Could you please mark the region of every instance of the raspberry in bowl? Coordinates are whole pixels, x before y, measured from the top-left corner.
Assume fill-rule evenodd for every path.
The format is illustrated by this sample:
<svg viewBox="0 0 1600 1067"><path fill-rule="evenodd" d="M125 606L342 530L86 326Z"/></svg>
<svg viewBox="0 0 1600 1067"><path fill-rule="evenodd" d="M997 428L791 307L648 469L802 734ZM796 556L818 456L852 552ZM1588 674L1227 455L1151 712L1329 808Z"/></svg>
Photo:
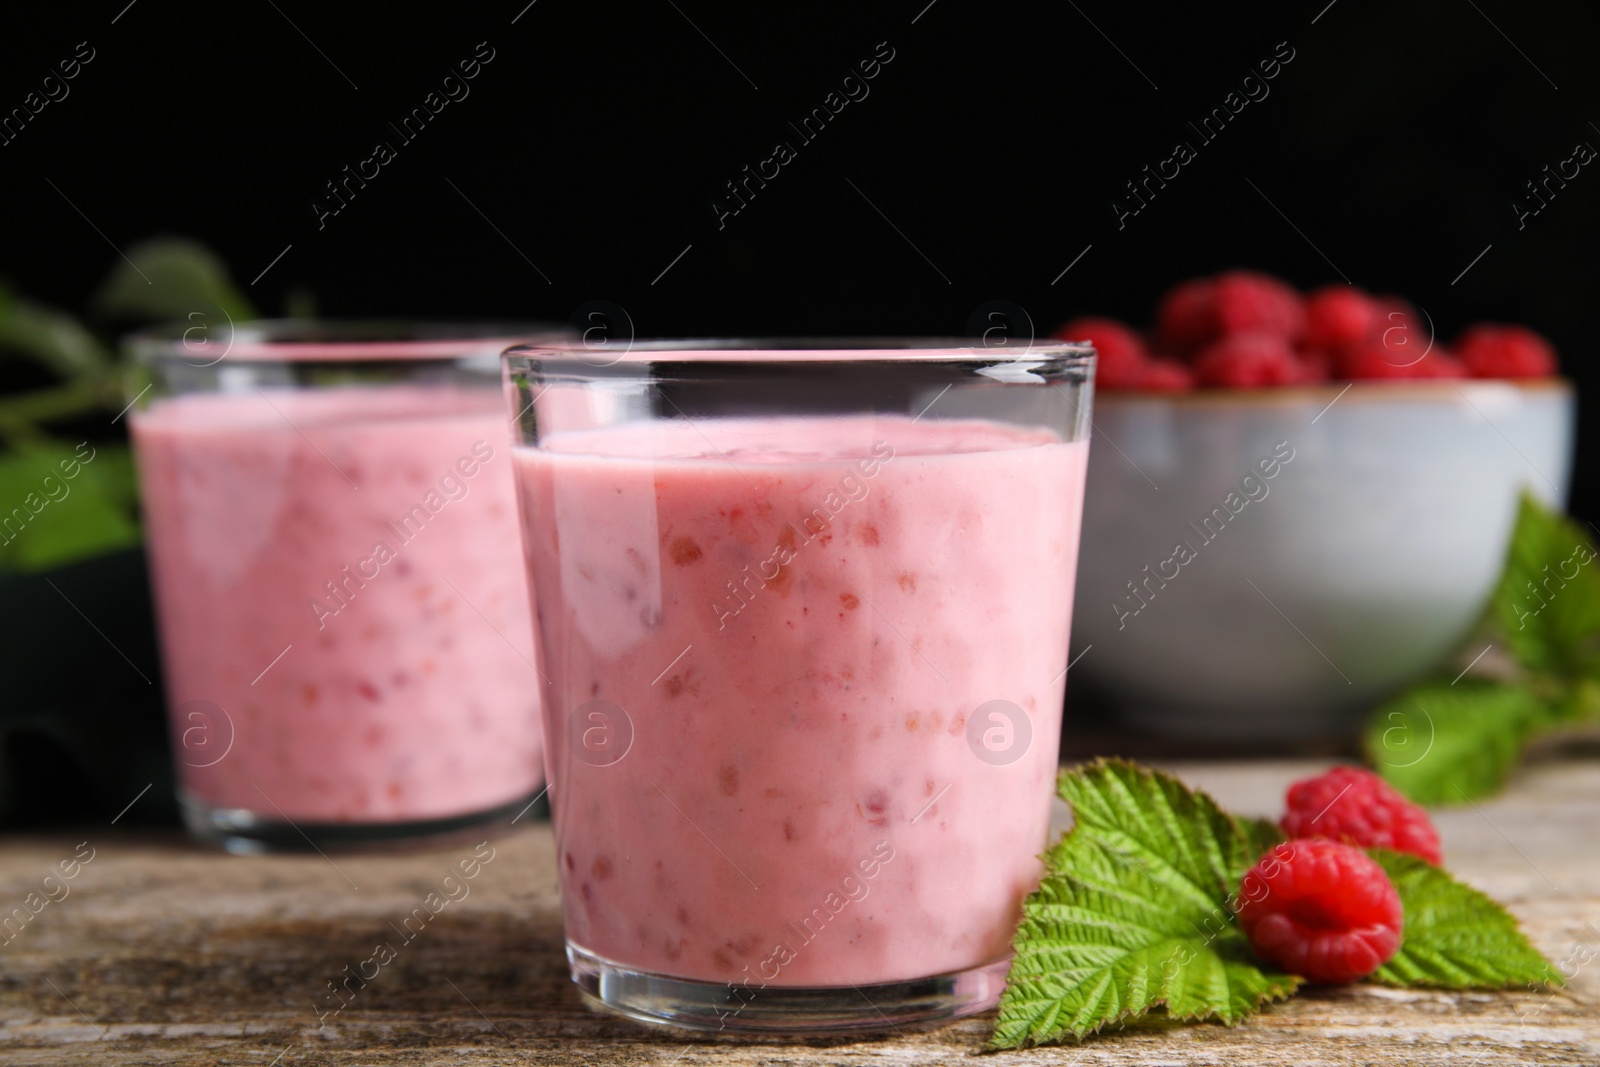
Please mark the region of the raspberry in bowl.
<svg viewBox="0 0 1600 1067"><path fill-rule="evenodd" d="M1180 284L1161 303L1149 334L1101 318L1098 337L1119 329L1143 345L1101 386L1095 408L1096 448L1091 449L1074 632L1080 682L1105 695L1124 724L1170 735L1272 743L1349 736L1372 705L1449 656L1475 622L1500 570L1521 490L1557 507L1564 503L1570 474L1575 399L1548 343L1524 326L1470 325L1444 345L1424 312L1400 298L1337 284L1302 294L1261 274L1234 272ZM1084 319L1057 333L1071 339Z"/></svg>

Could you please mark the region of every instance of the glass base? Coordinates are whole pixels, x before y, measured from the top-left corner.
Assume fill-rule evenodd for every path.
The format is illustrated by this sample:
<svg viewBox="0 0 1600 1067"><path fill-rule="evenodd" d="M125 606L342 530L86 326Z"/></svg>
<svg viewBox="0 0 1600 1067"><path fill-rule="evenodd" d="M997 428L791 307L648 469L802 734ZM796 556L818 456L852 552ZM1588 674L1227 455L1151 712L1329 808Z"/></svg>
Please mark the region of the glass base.
<svg viewBox="0 0 1600 1067"><path fill-rule="evenodd" d="M495 808L449 817L398 821L324 823L270 818L246 809L216 807L191 796L179 794L179 804L186 827L193 836L237 854L302 853L317 851L394 851L440 847L481 840L486 832L497 836L510 829L512 822L531 822L549 809L542 789Z"/></svg>
<svg viewBox="0 0 1600 1067"><path fill-rule="evenodd" d="M572 977L590 1006L643 1022L693 1030L728 1034L807 1037L880 1033L933 1026L989 1010L997 1006L1011 961L1007 959L963 971L899 982L831 987L735 986L637 971L587 952L568 941L567 948Z"/></svg>

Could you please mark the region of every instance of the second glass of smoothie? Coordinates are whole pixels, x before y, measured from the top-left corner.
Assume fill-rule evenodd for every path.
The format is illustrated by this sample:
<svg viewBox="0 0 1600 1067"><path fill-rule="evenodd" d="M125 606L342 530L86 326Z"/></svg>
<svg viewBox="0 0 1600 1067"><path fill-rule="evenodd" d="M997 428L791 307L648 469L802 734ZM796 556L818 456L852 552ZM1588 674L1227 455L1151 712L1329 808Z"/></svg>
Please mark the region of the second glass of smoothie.
<svg viewBox="0 0 1600 1067"><path fill-rule="evenodd" d="M578 344L525 345L506 353L508 387L519 442L513 454L544 675L546 750L572 978L594 1002L636 1018L711 1031L809 1033L877 1030L974 1014L998 1001L1021 901L1039 880L1055 774L1085 471L1093 354L1086 346L1053 344L1006 355L953 342L643 343L604 367Z"/></svg>
<svg viewBox="0 0 1600 1067"><path fill-rule="evenodd" d="M510 822L534 800L543 780L538 710L542 685L534 665L526 587L513 576L521 565L507 421L500 384L499 353L517 333L486 327L288 322L242 325L228 336L152 335L133 339L136 402L130 418L140 477L182 809L190 830L239 852L421 841Z"/></svg>

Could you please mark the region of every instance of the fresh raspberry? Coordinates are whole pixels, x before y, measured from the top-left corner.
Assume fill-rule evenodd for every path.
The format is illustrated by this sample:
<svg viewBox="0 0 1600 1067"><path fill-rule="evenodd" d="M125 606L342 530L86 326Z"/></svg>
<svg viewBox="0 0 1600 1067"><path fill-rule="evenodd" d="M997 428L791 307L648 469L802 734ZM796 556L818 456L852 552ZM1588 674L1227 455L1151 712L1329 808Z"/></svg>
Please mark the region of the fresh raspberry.
<svg viewBox="0 0 1600 1067"><path fill-rule="evenodd" d="M1310 384L1325 382L1333 377L1333 360L1326 351L1312 349L1299 352L1300 382Z"/></svg>
<svg viewBox="0 0 1600 1067"><path fill-rule="evenodd" d="M1139 335L1122 323L1108 318L1082 317L1069 322L1057 331L1056 337L1063 340L1088 341L1094 345L1097 355L1095 382L1098 387L1113 389L1137 388L1142 385L1149 354Z"/></svg>
<svg viewBox="0 0 1600 1067"><path fill-rule="evenodd" d="M1441 345L1436 344L1432 350L1413 368L1416 372L1415 377L1423 379L1458 379L1467 377L1468 373L1464 364L1450 352Z"/></svg>
<svg viewBox="0 0 1600 1067"><path fill-rule="evenodd" d="M1304 379L1305 373L1288 341L1282 337L1267 333L1252 332L1232 335L1215 341L1200 352L1194 363L1195 378L1199 385L1238 388L1248 388L1298 383Z"/></svg>
<svg viewBox="0 0 1600 1067"><path fill-rule="evenodd" d="M1342 764L1319 776L1293 783L1286 794L1287 811L1280 825L1290 838L1327 838L1363 847L1383 847L1416 855L1436 865L1442 860L1439 837L1425 810L1405 798L1380 777L1365 769Z"/></svg>
<svg viewBox="0 0 1600 1067"><path fill-rule="evenodd" d="M1293 341L1303 336L1306 325L1306 313L1303 299L1297 291L1281 280L1265 274L1246 271L1234 271L1218 275L1215 284L1216 317L1219 330L1223 336L1246 332L1265 332Z"/></svg>
<svg viewBox="0 0 1600 1067"><path fill-rule="evenodd" d="M1424 376L1420 370L1422 364L1429 361L1425 359L1409 364L1400 361L1379 343L1362 342L1347 346L1333 353L1331 363L1332 373L1339 379L1359 380L1410 379Z"/></svg>
<svg viewBox="0 0 1600 1067"><path fill-rule="evenodd" d="M1533 331L1519 326L1483 323L1470 327L1459 336L1455 346L1468 372L1477 378L1535 378L1555 375L1557 367L1556 353L1547 340Z"/></svg>
<svg viewBox="0 0 1600 1067"><path fill-rule="evenodd" d="M1365 342L1370 336L1380 310L1369 294L1352 286L1334 284L1322 288L1311 294L1306 303L1306 326L1303 342L1308 349L1334 351Z"/></svg>
<svg viewBox="0 0 1600 1067"><path fill-rule="evenodd" d="M1215 340L1241 333L1264 333L1296 341L1304 332L1306 322L1303 298L1290 286L1268 275L1247 271L1229 271L1210 278L1194 279L1177 285L1164 296L1158 312L1157 334L1163 347L1181 355L1193 354Z"/></svg>
<svg viewBox="0 0 1600 1067"><path fill-rule="evenodd" d="M1240 889L1239 922L1258 957L1316 983L1348 983L1366 977L1394 955L1402 941L1403 913L1399 894L1380 865L1356 847L1322 839L1304 839L1277 845L1244 876Z"/></svg>
<svg viewBox="0 0 1600 1067"><path fill-rule="evenodd" d="M1379 350L1387 361L1402 368L1412 368L1418 366L1436 345L1428 320L1418 314L1413 306L1403 299L1393 296L1379 296L1374 301L1376 311L1369 334L1368 342Z"/></svg>
<svg viewBox="0 0 1600 1067"><path fill-rule="evenodd" d="M1147 391L1160 392L1178 392L1190 390L1194 385L1194 376L1188 368L1175 361L1163 359L1152 359L1143 367L1143 375L1139 383L1139 388Z"/></svg>
<svg viewBox="0 0 1600 1067"><path fill-rule="evenodd" d="M1158 310L1156 331L1162 348L1184 357L1218 335L1214 281L1210 278L1197 278L1176 285L1163 296Z"/></svg>

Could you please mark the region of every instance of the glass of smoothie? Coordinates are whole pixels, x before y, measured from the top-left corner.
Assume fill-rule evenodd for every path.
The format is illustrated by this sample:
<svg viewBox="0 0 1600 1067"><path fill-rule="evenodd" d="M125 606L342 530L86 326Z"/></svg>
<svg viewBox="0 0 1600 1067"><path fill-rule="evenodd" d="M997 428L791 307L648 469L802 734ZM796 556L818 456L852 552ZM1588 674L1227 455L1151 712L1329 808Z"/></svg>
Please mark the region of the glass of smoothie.
<svg viewBox="0 0 1600 1067"><path fill-rule="evenodd" d="M543 685L534 664L526 586L519 578L520 548L499 354L512 340L541 334L529 329L288 321L237 326L222 336L194 327L132 337L131 434L138 463L180 801L190 831L235 851L283 851L435 841L515 820L537 797L543 780L538 709Z"/></svg>
<svg viewBox="0 0 1600 1067"><path fill-rule="evenodd" d="M1055 775L1087 454L1093 351L1079 344L986 350L962 341L643 342L604 362L576 342L521 345L505 353L516 443L513 454L544 686L545 751L572 978L591 1002L637 1019L711 1031L805 1034L883 1030L976 1014L998 1002L1021 901L1040 879Z"/></svg>

